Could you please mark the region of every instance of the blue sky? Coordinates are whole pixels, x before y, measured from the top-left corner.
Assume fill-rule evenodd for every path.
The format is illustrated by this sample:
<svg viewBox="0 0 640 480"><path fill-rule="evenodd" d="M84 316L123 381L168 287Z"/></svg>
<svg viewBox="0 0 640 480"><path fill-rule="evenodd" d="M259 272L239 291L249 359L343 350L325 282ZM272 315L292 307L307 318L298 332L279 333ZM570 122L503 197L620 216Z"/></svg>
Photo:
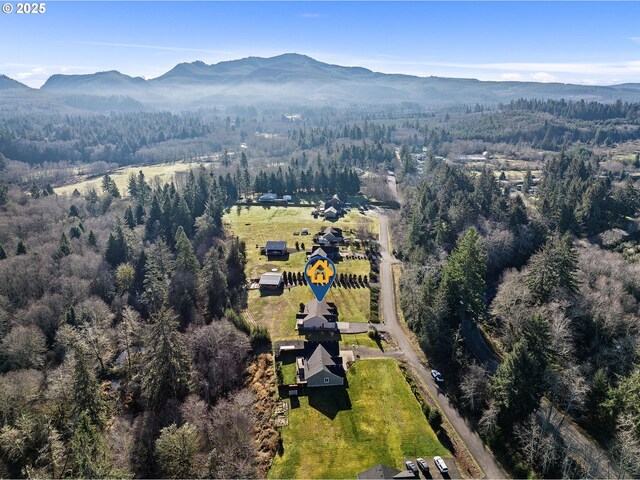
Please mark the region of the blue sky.
<svg viewBox="0 0 640 480"><path fill-rule="evenodd" d="M303 53L322 61L344 65L359 65L381 72L504 80L557 81L588 84L607 84L640 81L640 3L561 2L350 2L128 2L77 2L48 1L43 15L0 14L0 72L32 86L39 86L53 73L88 73L114 69L130 75L151 78L162 74L180 62L199 60L210 63L250 56L271 56L289 52Z"/></svg>

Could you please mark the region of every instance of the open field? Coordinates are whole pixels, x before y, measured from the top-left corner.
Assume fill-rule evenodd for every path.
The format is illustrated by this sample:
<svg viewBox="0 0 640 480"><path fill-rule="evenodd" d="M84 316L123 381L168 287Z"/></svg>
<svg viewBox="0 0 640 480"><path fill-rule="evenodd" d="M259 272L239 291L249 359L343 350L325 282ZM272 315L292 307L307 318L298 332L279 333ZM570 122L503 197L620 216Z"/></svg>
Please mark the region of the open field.
<svg viewBox="0 0 640 480"><path fill-rule="evenodd" d="M310 396L286 401L291 403L289 425L282 429L284 452L282 456L276 456L268 478L354 478L360 472L380 463L402 469L404 458L445 456L450 454L439 441L429 425L394 359L358 360L347 372L348 388L333 387L311 390Z"/></svg>
<svg viewBox="0 0 640 480"><path fill-rule="evenodd" d="M289 249L295 250L295 242L304 243L306 249L310 249L313 244L312 235L328 226L333 226L348 230L355 228L359 219L365 219L370 225L373 232L378 232L377 218L362 215L355 211L350 212L344 217L336 221L328 221L321 218L314 219L311 215L311 208L275 206L258 206L242 207L238 206L232 208L224 217L224 223L231 228L233 232L245 241L247 245L247 273L250 278L258 278L261 274L274 268L289 271L302 271L306 261L305 252L301 251L290 254L288 259L269 259L265 256L260 255L260 247L265 245L268 240L279 241L286 241ZM369 265L367 260L347 260L337 263L338 273L369 274ZM310 235L294 235L294 232L300 233L302 228L308 228Z"/></svg>
<svg viewBox="0 0 640 480"><path fill-rule="evenodd" d="M177 162L173 163L169 163L145 166L140 166L124 167L108 173L115 182L122 196L128 196L127 185L129 176L132 172L137 175L140 170L142 170L148 182L152 182L154 178L158 177L161 182L171 181L176 173L183 172L187 172L191 169L195 169L200 165L207 167L211 163L190 162L188 163ZM91 186L101 193L102 176L89 179L84 179L75 183L55 188L56 193L70 195L77 188L80 193L84 194Z"/></svg>
<svg viewBox="0 0 640 480"><path fill-rule="evenodd" d="M255 321L266 326L269 330L273 340L297 338L297 332L295 328L295 316L299 309L299 305L313 299L313 294L307 286L297 286L290 290L285 289L281 294L261 296L258 290L249 290L248 306L249 312ZM326 297L326 301L333 302L337 305L340 321L349 322L367 322L369 318L370 291L366 288L351 289L341 288L331 288Z"/></svg>

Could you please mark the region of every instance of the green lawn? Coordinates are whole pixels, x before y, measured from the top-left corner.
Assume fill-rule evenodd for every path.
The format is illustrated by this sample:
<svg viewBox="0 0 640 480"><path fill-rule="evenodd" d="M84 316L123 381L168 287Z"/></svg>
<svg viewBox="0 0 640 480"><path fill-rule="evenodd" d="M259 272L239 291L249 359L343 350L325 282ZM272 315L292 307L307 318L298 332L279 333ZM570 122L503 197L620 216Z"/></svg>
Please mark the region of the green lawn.
<svg viewBox="0 0 640 480"><path fill-rule="evenodd" d="M354 478L358 473L380 463L402 469L405 458L444 456L451 454L442 446L424 416L395 360L384 359L379 360L360 360L350 368L347 375L349 387L345 389L336 387L314 389L309 397L301 397L298 404L291 405L289 425L282 428L284 451L282 456L276 456L269 473L269 478Z"/></svg>
<svg viewBox="0 0 640 480"><path fill-rule="evenodd" d="M296 364L295 362L296 356L291 354L285 354L280 356L281 367L283 376L283 384L292 384L296 383Z"/></svg>
<svg viewBox="0 0 640 480"><path fill-rule="evenodd" d="M258 278L261 274L274 268L290 271L302 271L306 262L304 251L292 253L287 260L270 260L260 254L260 247L265 245L268 240L279 241L286 241L289 248L295 248L296 241L305 244L305 249L310 249L313 244L312 238L314 234L328 226L335 226L349 231L356 226L359 219L364 219L370 224L370 228L377 234L378 230L377 219L361 215L354 211L350 212L344 217L334 222L325 220L321 218L315 219L311 216L311 208L272 206L260 206L242 207L238 206L232 208L224 217L224 222L231 228L233 232L245 241L247 245L247 273L250 278ZM367 261L345 260L336 265L339 273L369 274L369 265ZM310 235L293 235L301 232L302 228L308 228ZM342 247L344 251L348 251L347 247Z"/></svg>
<svg viewBox="0 0 640 480"><path fill-rule="evenodd" d="M251 315L255 321L265 325L269 330L273 340L296 338L297 334L295 327L295 316L299 309L299 305L312 299L313 295L309 287L305 286L292 287L290 291L285 288L281 294L261 296L259 289L249 291L248 306ZM343 288L331 288L326 297L326 301L333 302L337 305L340 321L349 322L368 322L370 309L370 291L366 288L351 289Z"/></svg>

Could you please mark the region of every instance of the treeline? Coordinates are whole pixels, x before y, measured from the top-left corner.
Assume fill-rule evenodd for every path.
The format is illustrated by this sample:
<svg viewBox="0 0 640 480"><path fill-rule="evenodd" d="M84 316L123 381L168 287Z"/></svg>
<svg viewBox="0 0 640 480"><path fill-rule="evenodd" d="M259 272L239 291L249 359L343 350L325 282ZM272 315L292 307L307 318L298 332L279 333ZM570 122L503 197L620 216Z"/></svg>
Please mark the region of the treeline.
<svg viewBox="0 0 640 480"><path fill-rule="evenodd" d="M137 112L119 114L78 116L64 115L39 116L23 115L0 119L0 151L8 158L30 164L65 161L87 163L99 160L116 163L120 165L133 163L136 151L174 139L190 139L205 136L213 131L213 126L195 115L165 113Z"/></svg>
<svg viewBox="0 0 640 480"><path fill-rule="evenodd" d="M302 149L310 149L320 147L325 147L333 143L339 139L360 140L368 140L374 143L391 143L396 130L395 125L378 124L365 120L362 125L345 123L344 125L337 127L315 127L295 129L289 132L289 138L295 142Z"/></svg>
<svg viewBox="0 0 640 480"><path fill-rule="evenodd" d="M254 413L254 387L244 385L244 375L252 349L269 339L266 331L248 324L237 312L246 305L245 243L226 234L222 227L224 193L217 179L201 168L189 174L183 185L149 185L142 173L129 179L130 198L123 199L109 176L104 177L102 194L90 189L86 196L33 198L14 189L4 192L0 217L0 477L90 478L103 477L198 477L217 478L262 476L277 445L277 433L268 423L268 415ZM253 378L262 383L259 402L270 402L268 382L256 371ZM260 429L263 444L259 453L254 432ZM263 357L260 372L271 372Z"/></svg>
<svg viewBox="0 0 640 480"><path fill-rule="evenodd" d="M535 205L532 197L501 190L492 172L484 171L475 176L442 162L427 160L423 180L407 200L398 229L406 236L397 253L406 261L401 300L407 322L432 362L446 374L448 392L464 407L485 439L519 477L534 475L552 478L586 476L597 460L576 448L564 433L562 416L571 416L609 447L617 467L636 477L640 471L640 423L638 369L640 334L638 268L618 255L593 246L576 248L572 239L619 225L622 215L634 215L640 206L635 186L629 178L620 186L599 175L592 152L574 149L546 162ZM500 359L499 367L485 358L481 364L472 356L475 324L483 327Z"/></svg>
<svg viewBox="0 0 640 480"><path fill-rule="evenodd" d="M285 171L280 167L268 174L263 170L259 170L252 182L247 184L252 188L246 189L247 182L240 191L247 193L263 193L270 192L280 194L321 193L325 194L334 193L342 193L352 195L358 194L361 184L357 173L352 168L340 167L336 161L330 161L327 165L318 157L315 171L312 165L305 169L300 167L298 159L293 160L291 165ZM245 169L245 175L237 172L235 178L240 179L250 178Z"/></svg>
<svg viewBox="0 0 640 480"><path fill-rule="evenodd" d="M578 142L588 145L607 146L640 138L640 128L636 122L621 122L621 120L593 121L574 120L570 118L556 117L547 118L532 112L512 110L505 110L457 120L447 127L448 135L452 138L463 140L479 140L494 143L505 143L513 145L527 145L537 149L559 151L564 147Z"/></svg>
<svg viewBox="0 0 640 480"><path fill-rule="evenodd" d="M567 101L563 99L559 100L520 99L512 101L508 104L504 105L499 105L498 109L510 111L523 111L547 113L557 117L560 117L591 121L601 120L624 119L628 121L637 123L640 118L640 103L630 103L619 100L614 103L586 102L584 100L576 101Z"/></svg>
<svg viewBox="0 0 640 480"><path fill-rule="evenodd" d="M625 216L633 215L640 206L640 196L630 177L621 185L614 189L611 178L605 175L599 175L596 161L590 151L583 149L578 149L568 153L563 150L560 155L552 158L545 163L538 192L540 213L551 228L561 232L570 231L578 235L592 235L613 227L622 225L625 221Z"/></svg>

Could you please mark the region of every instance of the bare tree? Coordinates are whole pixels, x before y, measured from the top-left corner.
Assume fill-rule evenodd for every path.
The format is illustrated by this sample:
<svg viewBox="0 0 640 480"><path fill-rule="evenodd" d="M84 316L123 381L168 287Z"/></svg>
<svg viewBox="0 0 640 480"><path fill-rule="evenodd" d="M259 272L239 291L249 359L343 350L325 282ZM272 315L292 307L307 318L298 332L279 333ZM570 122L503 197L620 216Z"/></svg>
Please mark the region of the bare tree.
<svg viewBox="0 0 640 480"><path fill-rule="evenodd" d="M464 373L460 384L460 388L462 392L462 399L464 404L473 411L481 410L485 405L488 395L489 381L486 369L478 363L474 361Z"/></svg>

